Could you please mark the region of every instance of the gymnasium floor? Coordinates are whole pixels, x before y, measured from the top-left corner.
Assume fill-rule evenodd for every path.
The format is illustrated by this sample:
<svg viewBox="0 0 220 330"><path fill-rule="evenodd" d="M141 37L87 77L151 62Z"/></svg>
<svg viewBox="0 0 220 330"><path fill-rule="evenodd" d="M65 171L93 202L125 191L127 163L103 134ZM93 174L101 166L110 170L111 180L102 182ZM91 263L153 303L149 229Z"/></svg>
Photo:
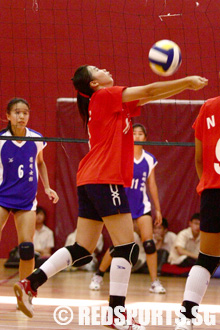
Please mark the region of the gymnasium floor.
<svg viewBox="0 0 220 330"><path fill-rule="evenodd" d="M11 330L18 329L22 330L47 329L53 330L58 329L62 330L79 329L87 330L104 329L108 328L98 325L79 325L79 306L87 306L87 309L91 310L91 306L107 306L108 292L108 284L109 274L105 274L104 283L101 291L90 291L88 288L92 274L87 272L78 271L74 272L61 272L49 280L43 287L39 289L38 298L34 298L35 314L32 320L28 318L15 308L16 301L14 297L12 288L14 283L18 278L17 269L5 269L3 266L4 260L0 258L0 329L7 330ZM174 312L178 310L181 302L185 283L185 278L179 278L163 277L161 279L168 292L164 295L158 295L149 293L148 289L150 282L149 276L142 274L132 274L129 287L127 301L127 307L141 309L151 309L150 320L146 328L150 330L170 329L174 329L175 320L176 316ZM200 315L204 316L203 308L207 311L216 316L216 325L209 326L205 324L194 326L194 330L215 329L220 329L220 279L212 279L202 305ZM57 312L56 317L59 322L58 316L61 315L62 321L62 325L58 324L54 319L54 312L56 308L64 308L60 306L67 306L70 311L60 314ZM157 310L162 310L162 325L158 325L158 318L156 318L156 325L152 324L153 318L153 309ZM68 324L64 325L72 316L71 312L73 312L73 320ZM171 325L165 324L171 314ZM99 321L100 317L95 320ZM140 316L138 315L137 321Z"/></svg>

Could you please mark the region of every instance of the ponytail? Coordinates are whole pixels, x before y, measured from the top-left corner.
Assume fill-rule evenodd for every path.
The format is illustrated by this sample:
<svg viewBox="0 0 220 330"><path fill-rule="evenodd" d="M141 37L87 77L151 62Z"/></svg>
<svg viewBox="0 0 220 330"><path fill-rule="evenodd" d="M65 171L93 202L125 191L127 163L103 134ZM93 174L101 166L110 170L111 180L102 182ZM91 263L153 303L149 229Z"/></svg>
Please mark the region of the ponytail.
<svg viewBox="0 0 220 330"><path fill-rule="evenodd" d="M88 123L89 117L89 111L88 111L90 99L92 95L94 92L92 88L90 86L90 82L92 81L92 77L89 71L88 70L88 65L84 65L84 66L79 67L76 71L73 78L71 79L75 88L77 92L77 102L79 113L85 125L89 124Z"/></svg>

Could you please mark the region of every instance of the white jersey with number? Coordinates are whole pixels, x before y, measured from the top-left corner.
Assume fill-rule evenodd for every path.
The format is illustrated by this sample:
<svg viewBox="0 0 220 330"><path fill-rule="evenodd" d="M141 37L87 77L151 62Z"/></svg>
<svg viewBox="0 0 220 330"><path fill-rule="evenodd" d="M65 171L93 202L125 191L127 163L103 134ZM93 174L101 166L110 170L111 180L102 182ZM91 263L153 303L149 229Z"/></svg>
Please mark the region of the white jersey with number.
<svg viewBox="0 0 220 330"><path fill-rule="evenodd" d="M36 206L37 204L36 199L38 179L38 169L36 160L38 154L46 145L46 143L41 141L23 141L20 143L16 141L8 140L0 140L0 206L4 207L25 210L36 210ZM26 128L26 137L42 137L41 134L33 130ZM12 136L9 130L0 132L0 136Z"/></svg>

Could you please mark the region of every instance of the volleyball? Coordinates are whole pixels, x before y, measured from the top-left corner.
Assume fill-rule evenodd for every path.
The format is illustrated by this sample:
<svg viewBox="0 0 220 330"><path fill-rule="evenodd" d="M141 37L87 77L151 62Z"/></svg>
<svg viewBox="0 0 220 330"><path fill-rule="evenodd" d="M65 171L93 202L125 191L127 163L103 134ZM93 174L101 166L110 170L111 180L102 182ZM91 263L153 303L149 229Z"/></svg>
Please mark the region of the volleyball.
<svg viewBox="0 0 220 330"><path fill-rule="evenodd" d="M173 74L177 71L181 64L182 60L181 51L179 47L175 42L168 40L161 40L157 42L151 47L151 48L149 52L149 64L154 73L155 73L161 76L169 76Z"/></svg>

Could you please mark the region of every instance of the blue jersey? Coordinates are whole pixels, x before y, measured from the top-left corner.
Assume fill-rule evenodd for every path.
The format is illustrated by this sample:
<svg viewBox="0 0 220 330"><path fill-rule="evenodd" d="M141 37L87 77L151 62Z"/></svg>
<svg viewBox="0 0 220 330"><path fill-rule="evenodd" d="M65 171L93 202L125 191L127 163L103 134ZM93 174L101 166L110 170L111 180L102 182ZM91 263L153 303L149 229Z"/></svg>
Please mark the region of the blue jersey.
<svg viewBox="0 0 220 330"><path fill-rule="evenodd" d="M36 162L38 153L46 146L46 142L36 141L23 141L20 143L10 140L0 140L0 206L24 210L36 210L36 206L37 204L36 199L38 180L38 171L37 162ZM26 136L33 137L40 137L43 136L39 133L30 129L26 128ZM1 136L11 136L10 131L0 133Z"/></svg>
<svg viewBox="0 0 220 330"><path fill-rule="evenodd" d="M134 157L134 171L133 175L132 184L130 188L125 188L126 193L128 198L130 208L133 220L140 217L150 211L151 211L151 203L146 190L146 184L147 180L150 175L153 168L157 165L157 161L155 157L150 153L143 150L141 158L137 160Z"/></svg>

